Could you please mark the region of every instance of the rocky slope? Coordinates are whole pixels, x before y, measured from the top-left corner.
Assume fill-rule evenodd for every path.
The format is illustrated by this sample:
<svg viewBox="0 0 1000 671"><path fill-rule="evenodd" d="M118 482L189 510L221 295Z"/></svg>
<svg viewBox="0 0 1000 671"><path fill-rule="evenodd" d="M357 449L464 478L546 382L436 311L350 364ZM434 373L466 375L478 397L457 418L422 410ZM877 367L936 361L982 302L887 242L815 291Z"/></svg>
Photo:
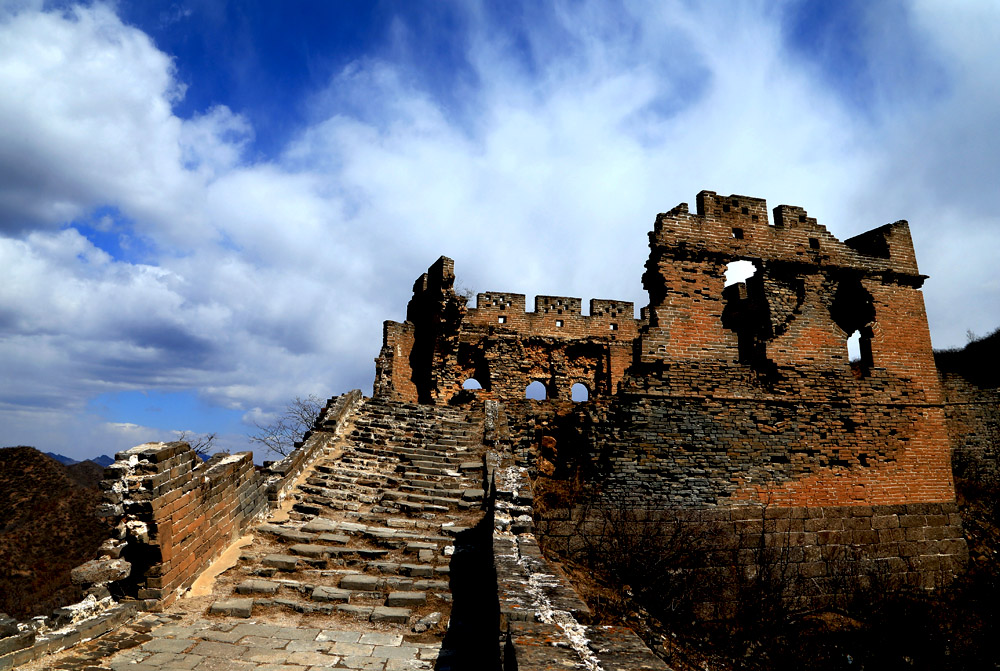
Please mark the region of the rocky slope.
<svg viewBox="0 0 1000 671"><path fill-rule="evenodd" d="M92 558L108 532L94 512L101 496L97 488L103 469L90 461L64 466L31 447L0 448L0 611L20 619L50 613L52 609L80 599L80 590L71 584L69 573L72 568Z"/></svg>

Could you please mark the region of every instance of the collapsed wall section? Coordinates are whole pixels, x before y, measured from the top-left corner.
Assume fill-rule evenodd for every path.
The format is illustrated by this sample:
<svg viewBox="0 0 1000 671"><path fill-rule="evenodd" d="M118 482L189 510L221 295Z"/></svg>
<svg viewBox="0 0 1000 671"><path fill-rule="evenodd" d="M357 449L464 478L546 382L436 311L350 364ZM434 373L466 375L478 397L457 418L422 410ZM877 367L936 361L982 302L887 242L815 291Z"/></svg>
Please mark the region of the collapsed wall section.
<svg viewBox="0 0 1000 671"><path fill-rule="evenodd" d="M614 394L632 359L633 344L642 321L636 319L632 302L603 299L590 300L590 315L582 315L582 300L575 297L536 295L533 312L526 311L526 298L523 294L488 292L477 295L476 307L470 308L454 291L454 263L442 256L415 284L405 323L385 321L382 349L376 361L375 396L412 402L445 403L463 399L463 391L472 380L476 398L506 401L524 399L527 386L536 381L543 384L547 398L569 400L574 385L583 385L589 397Z"/></svg>

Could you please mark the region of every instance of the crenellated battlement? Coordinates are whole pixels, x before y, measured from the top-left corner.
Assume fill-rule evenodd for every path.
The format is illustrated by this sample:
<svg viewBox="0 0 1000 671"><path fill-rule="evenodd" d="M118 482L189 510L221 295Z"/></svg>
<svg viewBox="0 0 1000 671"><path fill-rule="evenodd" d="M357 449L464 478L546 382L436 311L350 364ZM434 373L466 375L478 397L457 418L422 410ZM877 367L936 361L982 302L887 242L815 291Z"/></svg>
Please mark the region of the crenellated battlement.
<svg viewBox="0 0 1000 671"><path fill-rule="evenodd" d="M773 210L773 223L769 222L766 200L739 195L721 196L711 191L702 191L697 196L697 211L693 215L685 202L658 216L649 243L670 251L678 258L706 254L725 260L756 259L852 270L864 274L892 274L918 287L925 277L919 274L907 222L900 221L880 227L845 241L840 241L802 207L778 204Z"/></svg>
<svg viewBox="0 0 1000 671"><path fill-rule="evenodd" d="M590 315L582 315L582 299L575 297L539 295L535 297L533 312L526 312L526 295L502 292L486 292L477 295L476 307L467 309L465 320L467 324L502 332L515 332L520 334L559 338L585 338L608 339L617 341L634 338L642 322L634 318L634 303L627 301L600 299L590 299Z"/></svg>

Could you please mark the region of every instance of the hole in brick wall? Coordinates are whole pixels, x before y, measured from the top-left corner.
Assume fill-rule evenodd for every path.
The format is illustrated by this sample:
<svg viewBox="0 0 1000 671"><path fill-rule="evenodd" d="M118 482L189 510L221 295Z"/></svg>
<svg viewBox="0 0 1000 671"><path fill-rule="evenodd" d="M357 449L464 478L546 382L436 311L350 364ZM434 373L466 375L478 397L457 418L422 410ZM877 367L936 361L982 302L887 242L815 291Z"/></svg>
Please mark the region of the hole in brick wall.
<svg viewBox="0 0 1000 671"><path fill-rule="evenodd" d="M860 378L868 375L873 365L873 357L871 347L871 329L866 327L855 331L847 338L847 345L849 362L853 373Z"/></svg>
<svg viewBox="0 0 1000 671"><path fill-rule="evenodd" d="M611 323L609 326L609 330L613 331L618 330L618 325L615 323Z"/></svg>
<svg viewBox="0 0 1000 671"><path fill-rule="evenodd" d="M749 213L747 207L742 207L741 209L741 213L745 215Z"/></svg>
<svg viewBox="0 0 1000 671"><path fill-rule="evenodd" d="M747 364L760 371L766 371L771 364L767 358L766 341L773 337L769 306L764 293L762 273L758 273L757 264L745 259L727 263L725 274L725 286L721 294L725 303L722 314L722 322L724 327L737 333L738 359L740 363Z"/></svg>
<svg viewBox="0 0 1000 671"><path fill-rule="evenodd" d="M586 385L579 383L575 383L571 389L571 397L574 402L583 402L589 400L589 390Z"/></svg>
<svg viewBox="0 0 1000 671"><path fill-rule="evenodd" d="M752 217L752 221L756 222L757 220L758 222L758 216L757 214L753 214Z"/></svg>
<svg viewBox="0 0 1000 671"><path fill-rule="evenodd" d="M798 220L800 223L804 223L806 220L806 216L805 214L801 214L798 216Z"/></svg>
<svg viewBox="0 0 1000 671"><path fill-rule="evenodd" d="M547 390L544 384L540 381L537 380L530 383L525 390L525 398L532 400L547 400Z"/></svg>
<svg viewBox="0 0 1000 671"><path fill-rule="evenodd" d="M739 200L737 199L732 199L731 202L733 206L738 206L739 204Z"/></svg>
<svg viewBox="0 0 1000 671"><path fill-rule="evenodd" d="M474 390L479 390L483 388L479 381L474 378L469 378L463 382L462 387L463 389Z"/></svg>
<svg viewBox="0 0 1000 671"><path fill-rule="evenodd" d="M730 205L726 204L724 204L723 207L723 211L727 213L730 211Z"/></svg>
<svg viewBox="0 0 1000 671"><path fill-rule="evenodd" d="M750 261L746 260L738 260L727 264L725 275L725 287L745 281L756 273L757 269L755 265Z"/></svg>
<svg viewBox="0 0 1000 671"><path fill-rule="evenodd" d="M499 316L498 319L498 323L502 324L506 323L507 319L507 317L505 316Z"/></svg>
<svg viewBox="0 0 1000 671"><path fill-rule="evenodd" d="M820 247L819 240L816 238L809 238L809 246L811 249L818 250Z"/></svg>
<svg viewBox="0 0 1000 671"><path fill-rule="evenodd" d="M872 326L876 320L876 315L873 298L857 277L846 275L838 278L836 293L829 309L833 321L847 334L846 343L850 365L856 376L862 377L867 375L873 365L873 356L871 346L871 340L873 335Z"/></svg>
<svg viewBox="0 0 1000 671"><path fill-rule="evenodd" d="M860 330L856 330L847 338L847 346L849 358L849 361L853 362L860 361Z"/></svg>
<svg viewBox="0 0 1000 671"><path fill-rule="evenodd" d="M732 237L739 240L744 239L744 233L743 229L739 228L732 228Z"/></svg>
<svg viewBox="0 0 1000 671"><path fill-rule="evenodd" d="M556 320L555 325L557 326L556 327L560 328L564 326L564 321L562 320Z"/></svg>

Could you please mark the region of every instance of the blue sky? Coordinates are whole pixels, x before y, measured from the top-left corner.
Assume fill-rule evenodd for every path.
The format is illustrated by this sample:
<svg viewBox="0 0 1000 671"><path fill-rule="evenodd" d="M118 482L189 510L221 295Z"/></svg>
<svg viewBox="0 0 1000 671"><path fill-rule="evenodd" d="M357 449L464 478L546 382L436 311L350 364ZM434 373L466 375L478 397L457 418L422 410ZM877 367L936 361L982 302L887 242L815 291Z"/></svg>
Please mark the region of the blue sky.
<svg viewBox="0 0 1000 671"><path fill-rule="evenodd" d="M28 444L80 458L189 433L218 432L223 448L243 450L253 421L266 422L293 396L328 396L357 387L369 392L384 319L403 319L412 281L442 253L453 257L462 288L626 299L645 304L640 278L653 217L707 189L802 206L841 239L900 218L911 222L935 346L962 346L969 330L983 335L1000 325L1000 285L995 268L1000 231L993 199L1000 176L999 8L995 3L878 2L182 2L52 3L0 0L0 320L0 445Z"/></svg>

